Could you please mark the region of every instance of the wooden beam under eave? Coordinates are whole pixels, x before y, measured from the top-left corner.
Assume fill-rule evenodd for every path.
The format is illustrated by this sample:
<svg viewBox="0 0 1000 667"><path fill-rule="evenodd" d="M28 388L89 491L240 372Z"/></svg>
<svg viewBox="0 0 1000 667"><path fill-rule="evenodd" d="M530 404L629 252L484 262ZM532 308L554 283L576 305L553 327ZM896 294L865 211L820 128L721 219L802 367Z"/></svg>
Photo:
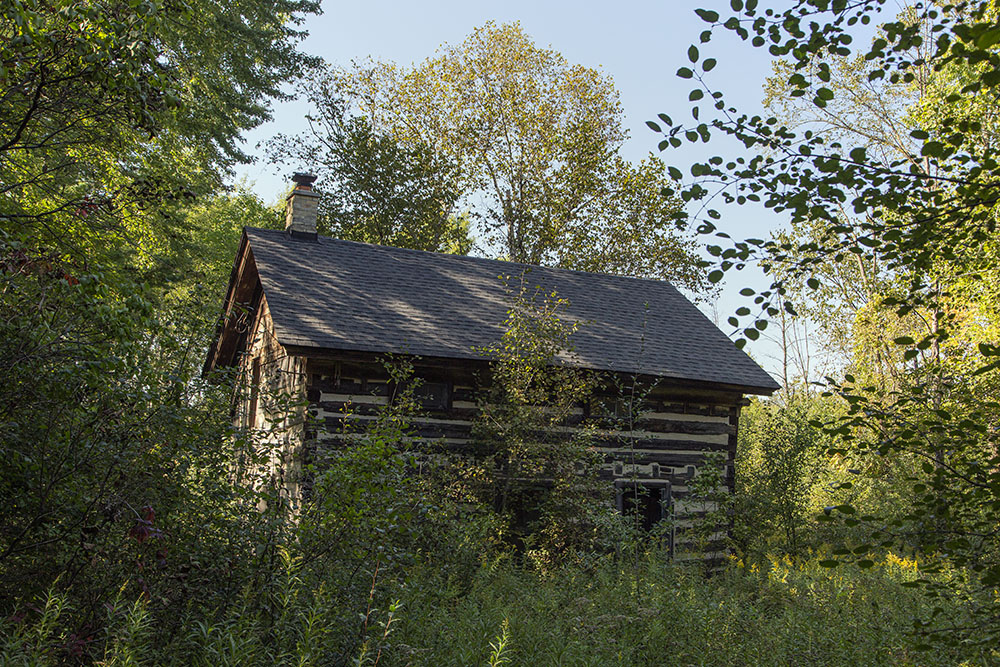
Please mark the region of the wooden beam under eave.
<svg viewBox="0 0 1000 667"><path fill-rule="evenodd" d="M209 350L203 370L203 377L218 368L229 366L233 364L241 342L244 338L235 326L244 309L254 309L260 297L261 289L258 273L246 232L244 230L234 262L224 304L224 309L219 321L215 338Z"/></svg>

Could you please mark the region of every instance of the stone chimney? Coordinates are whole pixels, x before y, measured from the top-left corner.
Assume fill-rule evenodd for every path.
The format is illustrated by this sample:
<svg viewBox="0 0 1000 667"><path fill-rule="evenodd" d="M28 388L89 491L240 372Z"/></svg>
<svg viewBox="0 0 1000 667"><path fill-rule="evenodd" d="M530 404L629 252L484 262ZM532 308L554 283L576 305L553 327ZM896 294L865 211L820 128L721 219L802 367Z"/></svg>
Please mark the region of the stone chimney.
<svg viewBox="0 0 1000 667"><path fill-rule="evenodd" d="M310 240L317 240L317 217L319 194L312 187L317 177L310 173L297 172L292 177L295 187L286 199L286 231L294 238Z"/></svg>

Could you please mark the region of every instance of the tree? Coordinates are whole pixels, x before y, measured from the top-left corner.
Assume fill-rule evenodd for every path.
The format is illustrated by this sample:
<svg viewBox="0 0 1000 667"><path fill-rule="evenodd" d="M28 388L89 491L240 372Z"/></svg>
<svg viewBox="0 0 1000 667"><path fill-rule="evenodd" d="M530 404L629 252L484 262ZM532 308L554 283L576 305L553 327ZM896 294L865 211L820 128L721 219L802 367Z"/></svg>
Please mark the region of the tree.
<svg viewBox="0 0 1000 667"><path fill-rule="evenodd" d="M82 4L68 0L43 0L31 3L5 3L0 13L0 177L3 186L0 215L2 228L33 245L56 248L65 255L104 263L106 271L127 261L132 269L149 267L152 256L168 256L177 238L169 215L192 196L212 191L234 162L247 160L239 145L241 132L269 119L269 99L281 96L280 85L311 60L295 48L303 33L295 29L303 13L319 11L313 0L257 0L237 5L200 0L182 3L139 3L110 0Z"/></svg>
<svg viewBox="0 0 1000 667"><path fill-rule="evenodd" d="M537 47L517 24L498 25L491 22L475 30L461 45L447 46L437 55L409 69L382 63L368 63L346 70L329 72L325 79L311 83L311 91L336 90L348 98L379 132L390 133L401 142L424 146L455 165L461 208L470 211L485 252L516 261L572 268L671 279L698 293L706 287L690 238L683 237L670 222L678 206L676 199L664 198L660 192L670 181L656 158L634 166L618 155L626 136L618 95L610 79L596 70L569 63L556 51Z"/></svg>
<svg viewBox="0 0 1000 667"><path fill-rule="evenodd" d="M914 76L912 82L892 82L868 75L879 66L859 55L840 56L827 54L824 59L832 72L827 83L834 96L821 108L804 97L791 95L793 88L787 84L794 68L785 60L776 61L766 87L765 106L779 121L796 130L806 129L830 142L835 141L865 148L875 162L888 169L894 160L908 160L912 169L924 171L932 165L915 154L916 142L909 134L915 122L914 111L933 95L934 84L937 79L926 64L913 67ZM911 275L899 267L889 270L879 251L873 248L864 253L850 253L839 261L826 261L815 266L810 274L819 284L808 287L803 276L790 276L787 284L794 296L797 311L818 325L826 347L851 373L875 383L889 383L898 387L910 364L892 342L903 336L920 336L927 328L918 313L898 318L893 309L881 306L881 300L904 289ZM777 264L778 273L809 255L814 244L824 244L831 231L820 219L795 224L774 237L789 248L788 258ZM908 49L907 56L921 62L928 56L927 25L923 24L924 40ZM861 220L870 214L853 212L844 202L840 203L839 218ZM919 20L912 8L902 11L898 19L912 23Z"/></svg>
<svg viewBox="0 0 1000 667"><path fill-rule="evenodd" d="M599 458L591 446L593 431L585 425L570 432L566 428L576 406L589 400L600 378L594 373L555 363L558 356L571 353L570 336L577 327L559 318L566 302L553 293L546 294L526 286L523 276L507 276L510 304L501 339L481 352L491 359L490 371L479 398L479 410L472 433L481 462L465 474L473 497L492 509L506 526L503 538L514 545L526 547L527 554L538 566L548 566L559 556L594 545L602 492L597 477Z"/></svg>
<svg viewBox="0 0 1000 667"><path fill-rule="evenodd" d="M307 117L311 128L304 137L278 136L269 143L269 155L272 161L307 165L318 173L322 185L318 224L320 231L343 239L424 250L465 254L471 247L467 220L454 212L459 195L453 165L418 140L404 143L387 134L377 132L366 118L350 114L348 105L326 81L318 80L301 88L317 112Z"/></svg>
<svg viewBox="0 0 1000 667"><path fill-rule="evenodd" d="M662 114L664 149L727 134L741 143L749 154L692 165L693 181L680 192L684 202L701 203L690 218L704 234L715 234L721 213L707 202L717 200L740 205L755 201L799 224L821 225L823 233L801 245L785 239L720 240L709 248L720 262L709 278L719 280L725 271L758 262L775 280L759 295L748 289L758 313L749 310L732 320L746 339L755 339L782 307L792 312L788 279L801 278L810 289L818 288L823 264L857 256L869 262L876 253L888 273L906 278L894 293L883 295L878 304L901 319L914 314L926 321L922 333L895 338L902 360L913 363L903 383L889 388L859 384L850 373L830 389L845 400L847 415L824 428L841 443L830 451L867 460L874 456L912 457L919 465L912 477L912 504L902 518L862 514L849 502L829 508L827 519L866 528L868 541L842 546L835 554L868 568L872 549L901 545L921 551L924 589L933 597L958 597L963 602L955 616L939 611L915 628L921 638L973 646L990 646L1000 635L992 592L1000 581L1000 482L995 425L1000 414L995 398L978 395L981 378L996 378L1000 348L991 340L948 348L965 315L942 285L941 276L952 275L961 283L986 286L982 251L995 247L1000 166L990 147L991 116L977 117L984 107L968 97L995 98L1000 86L1000 22L991 2L914 5L915 16L886 21L862 54L868 65L867 80L916 86L925 70L943 95L919 107L934 114L913 114L895 154L871 150L870 142L788 127L775 118L741 114L707 83L716 61L700 54L716 30L726 30L789 61L787 95L804 98L821 111L837 101L830 59L851 57L854 27L870 24L883 4L879 1L801 0L784 9L758 9L758 2L736 0L731 18L703 8L696 11L710 26L688 53L693 66L678 69L678 76L698 82L691 95L696 120L706 99L717 113L687 127ZM964 583L948 579L948 570Z"/></svg>
<svg viewBox="0 0 1000 667"><path fill-rule="evenodd" d="M227 420L233 387L224 382L211 386L199 377L204 321L201 311L191 317L182 308L153 310L149 290L121 296L121 288L52 254L42 255L0 233L0 368L5 380L0 386L0 492L10 500L0 510L0 606L6 615L22 610L47 589L58 586L74 610L64 620L67 628L99 627L105 617L104 605L117 597L155 599L164 629L172 626L196 596L206 603L229 598L239 578L233 566L259 567L264 557L254 546L271 543L280 525L272 514L257 511L261 501L274 499L263 478L259 493L232 483L232 461L248 442Z"/></svg>
<svg viewBox="0 0 1000 667"><path fill-rule="evenodd" d="M265 478L255 490L232 483L232 461L247 439L234 431L228 415L234 387L223 378L214 386L200 378L201 355L211 317L193 292L198 277L218 282L217 257L232 252L234 216L208 223L189 207L190 199L213 191L232 164L243 159L239 133L264 121L282 82L311 60L298 51L300 13L317 11L319 4L308 0L252 0L240 3L37 0L0 5L0 365L5 379L0 388L0 491L10 500L0 512L0 605L5 615L25 608L55 582L74 611L63 619L62 637L102 627L117 596L154 601L165 637L175 630L188 603L212 605L231 596L248 570L260 575L283 524L273 513L256 511L272 498ZM197 257L191 247L210 240L220 243ZM72 658L55 646L52 660ZM216 214L241 208L219 205Z"/></svg>
<svg viewBox="0 0 1000 667"><path fill-rule="evenodd" d="M172 220L171 229L178 236L170 256L155 259L143 277L158 289L147 295L162 318L156 348L164 365L172 364L177 377L193 378L202 372L204 355L217 331L220 305L224 299L242 229L247 226L283 229L285 212L279 207L266 205L241 184L231 191L200 198L184 207Z"/></svg>

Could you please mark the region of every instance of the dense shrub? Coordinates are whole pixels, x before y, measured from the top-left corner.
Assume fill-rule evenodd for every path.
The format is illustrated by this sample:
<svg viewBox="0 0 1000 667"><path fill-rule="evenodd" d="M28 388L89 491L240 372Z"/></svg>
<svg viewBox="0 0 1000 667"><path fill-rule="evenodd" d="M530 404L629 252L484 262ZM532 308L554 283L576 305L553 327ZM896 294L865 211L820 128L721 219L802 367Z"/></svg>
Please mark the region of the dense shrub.
<svg viewBox="0 0 1000 667"><path fill-rule="evenodd" d="M251 577L268 576L263 561L278 542L283 523L272 513L254 511L270 491L234 484L229 474L236 450L246 450L254 438L233 431L227 417L230 394L226 383L208 385L197 376L196 365L184 360L202 323L184 319L180 308L167 315L154 310L142 285L113 285L99 272L85 270L54 257L36 254L10 242L0 245L0 475L0 581L0 614L19 616L49 590L61 599L60 623L68 634L87 638L105 624L107 604L144 598L157 619L156 635L164 637L179 630L181 616L191 608L226 606Z"/></svg>

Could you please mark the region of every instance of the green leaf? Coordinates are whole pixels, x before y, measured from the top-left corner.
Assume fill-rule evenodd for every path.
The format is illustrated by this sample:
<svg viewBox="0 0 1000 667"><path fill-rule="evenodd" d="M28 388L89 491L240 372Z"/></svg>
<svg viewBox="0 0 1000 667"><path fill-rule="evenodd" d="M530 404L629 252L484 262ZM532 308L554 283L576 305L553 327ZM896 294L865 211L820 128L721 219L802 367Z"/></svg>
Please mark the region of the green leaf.
<svg viewBox="0 0 1000 667"><path fill-rule="evenodd" d="M676 74L679 78L688 79L693 78L693 71L689 68L683 67L678 69Z"/></svg>
<svg viewBox="0 0 1000 667"><path fill-rule="evenodd" d="M695 12L703 21L711 23L716 23L719 19L719 13L715 11L703 9L696 9Z"/></svg>
<svg viewBox="0 0 1000 667"><path fill-rule="evenodd" d="M1000 28L993 28L985 31L976 38L975 43L976 46L982 49L988 49L996 44L1000 41Z"/></svg>
<svg viewBox="0 0 1000 667"><path fill-rule="evenodd" d="M662 132L661 128L656 122L652 121L646 121L646 125L652 130L659 133Z"/></svg>
<svg viewBox="0 0 1000 667"><path fill-rule="evenodd" d="M818 563L821 567L828 568L834 568L839 566L840 562L836 560L832 560L828 559L829 560L822 560Z"/></svg>
<svg viewBox="0 0 1000 667"><path fill-rule="evenodd" d="M702 67L705 72L709 72L715 67L717 63L716 59L708 58L702 63Z"/></svg>
<svg viewBox="0 0 1000 667"><path fill-rule="evenodd" d="M699 52L696 46L693 45L689 46L687 54L689 59L692 63L697 63L699 56Z"/></svg>
<svg viewBox="0 0 1000 667"><path fill-rule="evenodd" d="M722 280L724 276L724 272L720 270L714 270L708 274L708 280L713 283L717 283Z"/></svg>
<svg viewBox="0 0 1000 667"><path fill-rule="evenodd" d="M928 141L923 146L921 150L921 155L928 157L942 157L944 153L944 146L941 142L935 141Z"/></svg>

